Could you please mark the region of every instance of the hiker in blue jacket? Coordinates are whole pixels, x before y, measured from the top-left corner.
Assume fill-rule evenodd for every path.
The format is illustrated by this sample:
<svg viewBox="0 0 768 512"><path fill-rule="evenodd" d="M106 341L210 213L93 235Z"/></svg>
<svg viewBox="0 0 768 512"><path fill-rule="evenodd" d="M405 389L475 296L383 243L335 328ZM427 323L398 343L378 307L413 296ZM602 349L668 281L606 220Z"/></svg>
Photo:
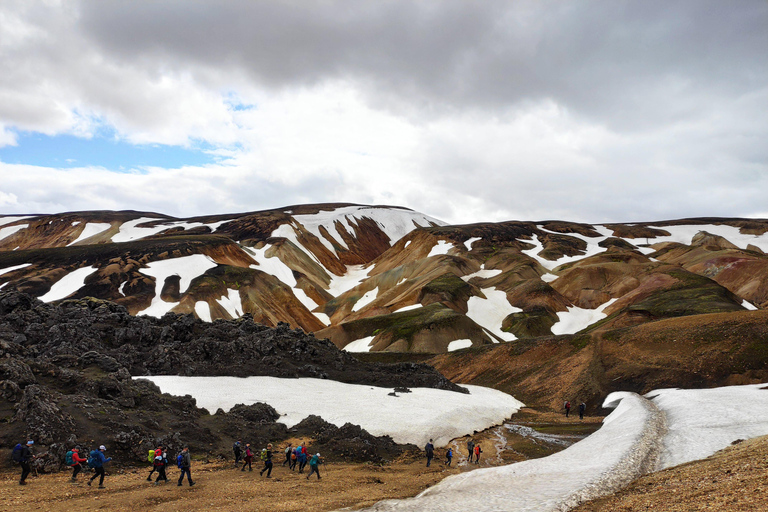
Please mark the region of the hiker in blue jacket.
<svg viewBox="0 0 768 512"><path fill-rule="evenodd" d="M191 458L188 446L185 446L182 451L180 455L181 459L179 462L179 467L181 471L181 474L178 481L178 486L182 486L185 473L187 476L190 487L196 484L192 481L191 474Z"/></svg>
<svg viewBox="0 0 768 512"><path fill-rule="evenodd" d="M308 479L314 473L316 473L318 480L321 479L319 471L319 466L322 462L322 459L320 453L316 453L309 461L310 471L306 478Z"/></svg>
<svg viewBox="0 0 768 512"><path fill-rule="evenodd" d="M31 466L30 462L36 457L32 453L31 448L34 443L30 438L24 445L20 443L15 446L12 452L12 460L20 465L22 469L19 485L26 485L26 479L31 471Z"/></svg>
<svg viewBox="0 0 768 512"><path fill-rule="evenodd" d="M100 477L98 489L103 489L105 488L103 484L105 475L105 471L103 465L108 462L112 461L112 458L106 458L104 454L106 447L102 444L98 450L94 450L90 452L89 465L92 465L95 473L87 483L90 487L95 478Z"/></svg>
<svg viewBox="0 0 768 512"><path fill-rule="evenodd" d="M446 453L446 460L445 464L448 466L451 466L452 458L453 456L452 449L449 447Z"/></svg>

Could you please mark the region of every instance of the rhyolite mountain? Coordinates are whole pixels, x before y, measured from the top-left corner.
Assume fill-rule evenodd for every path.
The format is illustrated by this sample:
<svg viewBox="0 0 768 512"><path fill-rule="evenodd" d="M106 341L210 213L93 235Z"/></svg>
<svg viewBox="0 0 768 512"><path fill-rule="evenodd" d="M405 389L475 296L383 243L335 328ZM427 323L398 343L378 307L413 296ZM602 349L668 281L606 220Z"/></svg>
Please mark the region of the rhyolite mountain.
<svg viewBox="0 0 768 512"><path fill-rule="evenodd" d="M444 353L458 349L564 334L600 332L666 319L711 313L735 314L768 306L768 220L703 218L668 221L593 225L563 221L509 222L451 225L405 208L343 204L299 205L258 212L179 219L156 213L99 211L0 217L0 291L19 291L48 302L93 297L124 305L130 314L160 317L167 312L188 313L206 321L227 320L250 314L254 321L272 327L283 321L352 352Z"/></svg>

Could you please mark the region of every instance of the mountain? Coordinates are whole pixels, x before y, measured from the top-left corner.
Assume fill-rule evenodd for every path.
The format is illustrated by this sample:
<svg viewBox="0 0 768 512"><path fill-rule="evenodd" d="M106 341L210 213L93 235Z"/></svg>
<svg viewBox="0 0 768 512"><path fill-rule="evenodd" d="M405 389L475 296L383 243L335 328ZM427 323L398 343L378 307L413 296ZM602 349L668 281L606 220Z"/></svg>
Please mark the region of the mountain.
<svg viewBox="0 0 768 512"><path fill-rule="evenodd" d="M167 312L188 313L208 322L251 314L255 321L271 327L283 321L351 351L434 353L548 336L626 328L662 319L710 313L730 314L768 306L768 220L707 218L625 224L594 225L562 221L479 223L453 226L403 207L336 204L294 206L258 212L179 219L152 212L104 211L0 217L0 290L25 292L47 303L90 296L124 305L130 314L160 317Z"/></svg>

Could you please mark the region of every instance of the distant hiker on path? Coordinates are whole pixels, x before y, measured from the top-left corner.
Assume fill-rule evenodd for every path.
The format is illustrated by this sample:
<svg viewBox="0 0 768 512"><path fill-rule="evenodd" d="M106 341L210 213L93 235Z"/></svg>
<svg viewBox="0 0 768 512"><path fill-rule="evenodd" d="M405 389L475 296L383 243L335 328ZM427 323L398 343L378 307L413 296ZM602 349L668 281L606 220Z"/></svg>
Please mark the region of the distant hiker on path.
<svg viewBox="0 0 768 512"><path fill-rule="evenodd" d="M474 454L476 463L479 465L480 457L481 452L482 454L482 450L479 444L474 447Z"/></svg>
<svg viewBox="0 0 768 512"><path fill-rule="evenodd" d="M102 444L98 450L94 450L90 452L90 456L88 462L94 469L94 474L86 484L90 487L94 479L100 477L98 489L103 489L105 488L103 484L105 475L104 463L111 462L112 458L106 458L104 454L106 447Z"/></svg>
<svg viewBox="0 0 768 512"><path fill-rule="evenodd" d="M20 443L16 445L12 451L12 459L14 463L18 463L22 469L19 485L26 485L26 479L31 471L30 461L36 457L32 453L31 448L34 443L34 441L30 439L23 445Z"/></svg>
<svg viewBox="0 0 768 512"><path fill-rule="evenodd" d="M446 453L446 458L445 465L450 466L451 466L452 459L453 455L452 448L449 447Z"/></svg>
<svg viewBox="0 0 768 512"><path fill-rule="evenodd" d="M271 473L273 466L272 458L272 454L273 444L268 444L266 449L262 451L262 459L264 462L264 468L259 472L261 477L266 470L267 472L267 478L271 478Z"/></svg>
<svg viewBox="0 0 768 512"><path fill-rule="evenodd" d="M586 404L582 402L579 406L579 418L583 420L584 415L586 408Z"/></svg>
<svg viewBox="0 0 768 512"><path fill-rule="evenodd" d="M251 470L252 472L252 467L251 465L253 456L252 452L250 448L250 443L246 444L245 453L244 463L242 468L241 471L245 471L245 467L248 466L250 472Z"/></svg>
<svg viewBox="0 0 768 512"><path fill-rule="evenodd" d="M298 447L291 450L290 457L289 469L292 471L295 470L298 458L297 451L298 451Z"/></svg>
<svg viewBox="0 0 768 512"><path fill-rule="evenodd" d="M427 467L429 467L431 463L432 459L434 455L434 450L433 441L431 438L427 444L426 443L425 449L427 460L426 468Z"/></svg>
<svg viewBox="0 0 768 512"><path fill-rule="evenodd" d="M286 463L290 468L291 463L292 447L292 443L288 443L288 444L284 451L285 456L285 460L282 465L286 467Z"/></svg>
<svg viewBox="0 0 768 512"><path fill-rule="evenodd" d="M235 460L235 466L239 465L239 461L240 461L242 456L241 441L237 440L233 445L233 449Z"/></svg>
<svg viewBox="0 0 768 512"><path fill-rule="evenodd" d="M319 466L322 462L320 453L316 453L309 461L310 471L306 478L308 479L314 473L316 473L318 480L322 478L321 477L319 471Z"/></svg>
<svg viewBox="0 0 768 512"><path fill-rule="evenodd" d="M178 482L178 487L183 485L184 476L186 473L190 487L196 484L192 481L191 474L191 458L188 446L185 446L180 454L181 460L179 465L181 472Z"/></svg>
<svg viewBox="0 0 768 512"><path fill-rule="evenodd" d="M468 457L468 462L471 463L473 459L474 450L475 444L474 440L471 438L467 441Z"/></svg>
<svg viewBox="0 0 768 512"><path fill-rule="evenodd" d="M565 414L566 418L569 417L570 409L571 409L571 405L570 401L566 401L564 405L565 410Z"/></svg>
<svg viewBox="0 0 768 512"><path fill-rule="evenodd" d="M71 477L71 482L76 482L76 478L79 473L82 469L81 463L87 461L87 458L81 458L79 454L80 447L75 447L67 453L66 456L66 463L73 469L73 473Z"/></svg>

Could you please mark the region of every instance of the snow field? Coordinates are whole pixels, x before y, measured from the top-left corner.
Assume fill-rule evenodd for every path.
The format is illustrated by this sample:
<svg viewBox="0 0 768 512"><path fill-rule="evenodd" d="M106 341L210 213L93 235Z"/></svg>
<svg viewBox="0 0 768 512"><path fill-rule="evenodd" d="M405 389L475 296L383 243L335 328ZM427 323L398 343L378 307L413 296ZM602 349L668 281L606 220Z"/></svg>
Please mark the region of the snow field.
<svg viewBox="0 0 768 512"><path fill-rule="evenodd" d="M84 286L84 282L86 278L97 271L97 267L83 267L71 272L52 285L51 290L38 298L44 302L50 302L63 299L75 292Z"/></svg>
<svg viewBox="0 0 768 512"><path fill-rule="evenodd" d="M0 227L14 222L34 217L32 216L7 216L5 217L0 217Z"/></svg>
<svg viewBox="0 0 768 512"><path fill-rule="evenodd" d="M524 404L502 392L478 386L464 386L470 390L470 394L427 388L412 388L412 392L390 396L392 389L364 385L346 384L335 381L309 378L289 379L270 377L199 377L151 376L142 378L153 381L163 392L181 396L189 394L197 400L197 404L213 413L219 408L227 411L237 404L268 403L281 414L280 422L292 427L312 413L339 427L348 422L359 425L375 436L389 435L398 443L412 443L422 448L431 437L436 446L444 446L455 438L502 423Z"/></svg>
<svg viewBox="0 0 768 512"><path fill-rule="evenodd" d="M760 235L741 234L739 228L725 225L710 225L653 226L650 227L667 231L671 235L662 237L650 238L647 240L651 244L670 241L690 245L693 237L702 230L714 235L720 236L742 249L746 249L747 245L751 244L759 248L765 252L768 251L768 233Z"/></svg>
<svg viewBox="0 0 768 512"><path fill-rule="evenodd" d="M181 227L187 230L202 226L208 226L213 233L223 224L231 221L229 220L220 221L208 224L197 222L171 221L164 219L144 217L125 222L121 225L117 234L112 237L112 242L125 242L135 240L154 235L168 229L177 227ZM161 223L152 227L138 227L138 224L152 221L160 221Z"/></svg>
<svg viewBox="0 0 768 512"><path fill-rule="evenodd" d="M522 311L522 309L511 306L507 300L506 293L495 288L485 288L481 290L486 297L486 299L476 296L472 296L468 301L468 309L467 316L480 326L505 341L512 341L518 339L512 334L501 330L502 322L509 314Z"/></svg>
<svg viewBox="0 0 768 512"><path fill-rule="evenodd" d="M460 278L466 282L474 277L487 278L494 277L501 274L503 270L497 269L485 269L484 265L482 265L480 270L471 274L465 275Z"/></svg>

